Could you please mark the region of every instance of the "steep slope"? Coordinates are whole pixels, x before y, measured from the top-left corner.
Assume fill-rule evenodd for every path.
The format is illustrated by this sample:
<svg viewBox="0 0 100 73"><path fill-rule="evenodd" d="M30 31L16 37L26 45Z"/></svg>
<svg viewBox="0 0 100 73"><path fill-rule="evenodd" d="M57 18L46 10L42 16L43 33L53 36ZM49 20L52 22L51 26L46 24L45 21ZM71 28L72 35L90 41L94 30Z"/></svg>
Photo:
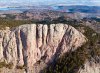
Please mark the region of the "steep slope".
<svg viewBox="0 0 100 73"><path fill-rule="evenodd" d="M100 73L100 35L99 30L93 29L96 28L94 25L92 26L91 27L89 23L87 26L87 22L85 28L84 31L85 29L85 34L83 34L87 37L88 41L86 46L87 46L86 50L88 53L88 57L83 66L83 67L80 68L78 72L79 73ZM96 22L95 25L97 26ZM88 26L90 27L87 27Z"/></svg>
<svg viewBox="0 0 100 73"><path fill-rule="evenodd" d="M13 71L11 72L10 73L13 73L14 71L15 70L17 72L15 69L25 69L26 73L33 73L33 67L34 69L34 73L39 73L37 72L41 70L41 68L37 70L37 68L34 68L35 63L40 62L38 61L42 62L47 65L52 62L58 57L62 55L67 52L76 50L77 48L78 47L82 45L82 44L86 42L86 40L85 36L74 28L68 25L64 24L52 24L48 25L38 24L28 24L26 25L22 25L15 28L9 29L8 27L4 30L0 30L0 64L2 65L1 68L4 67L12 69ZM2 69L1 72L4 73L9 73L6 68L5 72L2 72ZM20 73L19 71L18 73Z"/></svg>
<svg viewBox="0 0 100 73"><path fill-rule="evenodd" d="M73 26L78 30L84 34L88 40L85 44L78 48L76 49L78 50L68 52L66 53L62 56L57 59L56 60L55 62L50 64L49 67L46 68L42 70L43 72L44 73L100 73L100 34L97 33L92 29L86 26L81 25L77 25L79 26L73 24L72 26Z"/></svg>
<svg viewBox="0 0 100 73"><path fill-rule="evenodd" d="M92 61L88 61L84 64L84 68L80 68L78 72L79 73L100 73L100 62L96 62L94 58ZM99 56L97 61L100 61Z"/></svg>

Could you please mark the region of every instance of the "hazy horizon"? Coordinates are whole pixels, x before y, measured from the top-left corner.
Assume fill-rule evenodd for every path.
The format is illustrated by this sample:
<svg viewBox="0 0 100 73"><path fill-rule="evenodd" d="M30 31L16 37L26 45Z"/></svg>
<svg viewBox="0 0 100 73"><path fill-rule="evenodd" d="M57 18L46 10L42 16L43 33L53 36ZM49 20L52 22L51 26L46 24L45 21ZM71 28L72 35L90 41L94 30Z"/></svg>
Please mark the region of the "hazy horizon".
<svg viewBox="0 0 100 73"><path fill-rule="evenodd" d="M26 5L55 5L60 4L64 5L62 4L67 5L81 5L94 6L100 6L100 0L72 0L74 1L70 0L10 0L12 1L6 0L0 0L0 6L3 6L1 7L6 6L13 6Z"/></svg>

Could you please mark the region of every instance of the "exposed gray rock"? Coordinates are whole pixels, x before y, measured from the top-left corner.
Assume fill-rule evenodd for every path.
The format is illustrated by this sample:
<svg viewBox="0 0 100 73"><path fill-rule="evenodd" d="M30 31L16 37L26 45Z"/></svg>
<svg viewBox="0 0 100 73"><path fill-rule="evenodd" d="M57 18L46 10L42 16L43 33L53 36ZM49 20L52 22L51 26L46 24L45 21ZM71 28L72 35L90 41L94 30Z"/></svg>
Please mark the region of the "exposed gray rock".
<svg viewBox="0 0 100 73"><path fill-rule="evenodd" d="M86 61L85 65L84 63L84 68L80 68L79 72L77 73L100 73L100 57L97 57L97 59L93 59L92 57L91 61L87 60L89 61Z"/></svg>
<svg viewBox="0 0 100 73"><path fill-rule="evenodd" d="M34 67L34 73L35 73L39 72L35 70L34 66L37 62L42 60L42 63L46 64L46 65L51 62L53 62L54 59L59 56L62 55L67 52L76 50L77 48L78 47L82 45L82 44L86 42L86 39L84 35L83 35L78 31L74 28L68 25L64 24L52 24L48 25L38 24L29 24L25 25L22 25L15 28L11 29L6 28L5 30L0 30L0 60L1 62L5 61L7 64L12 63L14 64L13 68L16 68L16 66L25 66L26 72L33 73L32 71ZM42 68L38 69L41 70L41 69ZM6 72L1 72L4 73Z"/></svg>

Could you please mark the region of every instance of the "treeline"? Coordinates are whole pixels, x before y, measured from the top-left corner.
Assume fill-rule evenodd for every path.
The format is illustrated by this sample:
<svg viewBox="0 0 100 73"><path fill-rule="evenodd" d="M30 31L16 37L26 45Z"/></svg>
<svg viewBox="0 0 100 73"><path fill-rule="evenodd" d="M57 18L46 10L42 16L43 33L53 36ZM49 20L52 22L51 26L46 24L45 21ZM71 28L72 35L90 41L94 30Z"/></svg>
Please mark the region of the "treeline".
<svg viewBox="0 0 100 73"><path fill-rule="evenodd" d="M47 25L52 24L63 23L65 24L76 25L74 26L78 25L77 20L72 19L68 20L63 17L59 17L59 18L52 20L49 18L47 18L41 21L32 19L33 20L16 20L8 18L0 18L0 28L3 28L7 26L11 28L14 27L24 24L33 24L31 23L40 24L49 24Z"/></svg>
<svg viewBox="0 0 100 73"><path fill-rule="evenodd" d="M60 17L56 18L57 19L45 18L44 20L40 21L36 20L35 22L37 23L46 24L55 24L60 23L69 24L73 25L74 23L74 25L79 23L76 22L79 22L75 19L72 19L68 18L68 19L63 16Z"/></svg>
<svg viewBox="0 0 100 73"><path fill-rule="evenodd" d="M14 20L10 19L0 18L0 28L9 27L11 28L14 27L24 24L29 24L34 23L30 20Z"/></svg>

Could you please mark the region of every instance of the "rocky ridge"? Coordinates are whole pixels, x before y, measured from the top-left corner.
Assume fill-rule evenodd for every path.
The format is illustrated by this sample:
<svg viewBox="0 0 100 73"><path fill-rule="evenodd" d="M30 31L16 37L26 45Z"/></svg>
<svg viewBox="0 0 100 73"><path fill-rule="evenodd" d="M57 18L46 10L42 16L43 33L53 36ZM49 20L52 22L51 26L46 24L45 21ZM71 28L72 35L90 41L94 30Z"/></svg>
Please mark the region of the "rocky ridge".
<svg viewBox="0 0 100 73"><path fill-rule="evenodd" d="M33 73L33 67L35 70L34 70L35 72L34 73L38 73L38 72L34 66L34 64L38 62L38 61L42 62L41 61L45 63L43 64L47 64L46 65L54 61L54 59L55 59L60 56L67 52L76 50L77 48L78 47L82 45L82 44L86 42L86 38L82 33L78 31L74 28L68 25L64 24L52 24L48 25L38 24L25 24L27 25L22 25L15 28L10 29L7 27L6 29L2 30L0 30L0 63L4 62L4 63L8 65L12 63L13 67L12 65L13 70L17 68L15 67L24 67L26 73ZM18 72L15 70L17 73L21 73L19 72ZM8 72L4 72L4 73L8 73ZM10 72L10 73L14 73L12 72ZM41 69L40 67L40 69L39 72Z"/></svg>

